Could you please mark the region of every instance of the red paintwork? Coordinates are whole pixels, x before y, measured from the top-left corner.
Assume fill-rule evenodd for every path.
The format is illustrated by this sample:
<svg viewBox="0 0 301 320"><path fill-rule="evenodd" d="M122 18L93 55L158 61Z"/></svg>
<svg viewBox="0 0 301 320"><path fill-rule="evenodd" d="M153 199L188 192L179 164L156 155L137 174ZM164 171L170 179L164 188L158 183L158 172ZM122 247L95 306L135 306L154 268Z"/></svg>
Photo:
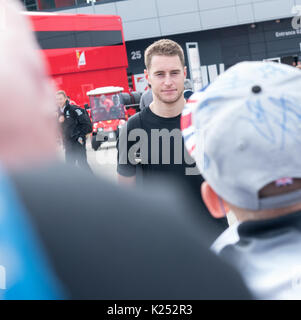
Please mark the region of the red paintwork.
<svg viewBox="0 0 301 320"><path fill-rule="evenodd" d="M127 70L128 64L121 19L119 16L89 15L77 15L49 14L45 15L33 14L27 14L30 18L33 24L33 31L64 31L119 30L122 32L123 44L119 46L113 46L84 48L54 49L42 50L45 60L48 65L49 74L52 78L58 90L65 90L68 96L82 107L85 103L89 103L89 99L86 94L87 91L100 87L109 86L118 86L123 87L125 92L129 91L127 75ZM78 55L85 50L86 65L78 66Z"/></svg>
<svg viewBox="0 0 301 320"><path fill-rule="evenodd" d="M37 2L39 10L52 9L55 7L55 8L68 7L75 6L75 0L55 0L54 2L54 6L53 8L53 4L48 4L50 3L46 0L37 0Z"/></svg>
<svg viewBox="0 0 301 320"><path fill-rule="evenodd" d="M99 128L103 128L103 131L106 132L115 131L117 130L119 125L125 122L125 120L119 119L115 119L113 120L104 121L94 122L93 125L93 132L97 132L98 127Z"/></svg>
<svg viewBox="0 0 301 320"><path fill-rule="evenodd" d="M116 114L110 114L111 107L114 107L113 96L118 96L120 100L119 91L112 92L103 94L98 94L90 95L91 117L93 124L93 134L97 134L98 128L102 128L104 133L105 132L117 131L119 125L123 125L128 119L128 113L125 107L121 104L117 104L116 107L120 109L119 118L116 119ZM96 102L99 102L97 107ZM120 111L123 110L123 112Z"/></svg>
<svg viewBox="0 0 301 320"><path fill-rule="evenodd" d="M129 117L133 116L136 112L136 109L132 108L128 108L130 109L127 109L127 116Z"/></svg>

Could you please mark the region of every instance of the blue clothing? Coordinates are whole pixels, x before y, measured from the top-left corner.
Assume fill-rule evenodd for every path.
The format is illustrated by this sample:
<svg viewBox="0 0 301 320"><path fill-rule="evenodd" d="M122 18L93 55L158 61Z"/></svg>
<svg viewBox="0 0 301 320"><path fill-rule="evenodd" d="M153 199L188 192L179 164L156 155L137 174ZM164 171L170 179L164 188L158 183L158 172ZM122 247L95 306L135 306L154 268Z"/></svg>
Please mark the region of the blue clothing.
<svg viewBox="0 0 301 320"><path fill-rule="evenodd" d="M0 170L0 299L16 300L23 299L39 299L43 300L63 298L62 290L57 279L55 277L44 253L44 251L34 230L26 210L21 203L12 183L6 175Z"/></svg>

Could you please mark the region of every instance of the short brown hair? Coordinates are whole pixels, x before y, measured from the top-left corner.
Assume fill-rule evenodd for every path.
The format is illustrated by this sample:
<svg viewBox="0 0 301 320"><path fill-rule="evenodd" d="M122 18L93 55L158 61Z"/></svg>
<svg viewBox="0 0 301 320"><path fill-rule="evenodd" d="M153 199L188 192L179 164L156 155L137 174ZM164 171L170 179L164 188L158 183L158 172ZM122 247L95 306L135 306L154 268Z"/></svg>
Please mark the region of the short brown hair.
<svg viewBox="0 0 301 320"><path fill-rule="evenodd" d="M177 55L180 59L182 65L185 66L184 52L180 45L174 41L167 39L162 39L155 42L148 47L145 51L144 57L145 63L146 68L149 69L151 66L151 62L152 58L154 55L165 56L175 56Z"/></svg>
<svg viewBox="0 0 301 320"><path fill-rule="evenodd" d="M60 90L56 92L56 96L57 95L61 94L62 95L66 98L67 98L67 95L65 91L64 90Z"/></svg>

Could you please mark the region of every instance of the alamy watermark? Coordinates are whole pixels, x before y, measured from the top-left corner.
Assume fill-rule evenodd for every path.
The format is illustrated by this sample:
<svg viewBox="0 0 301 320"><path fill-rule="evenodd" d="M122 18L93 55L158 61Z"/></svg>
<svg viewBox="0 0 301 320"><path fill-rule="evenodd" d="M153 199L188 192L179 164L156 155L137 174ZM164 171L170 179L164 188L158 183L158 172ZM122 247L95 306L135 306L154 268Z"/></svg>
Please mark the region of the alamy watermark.
<svg viewBox="0 0 301 320"><path fill-rule="evenodd" d="M186 166L185 171L185 175L198 175L199 173L198 169L195 164L195 162L183 146L183 141L182 134L180 129L174 129L170 131L166 129L151 129L150 133L143 129L137 128L129 131L128 134L121 133L119 137L119 147L118 145L119 156L118 163L122 165L125 164L138 165L171 165L169 164L179 165L183 164ZM102 164L117 164L117 157L113 159L106 154L102 153L103 157L97 155L97 161ZM105 136L99 135L96 140L102 142L106 141ZM171 152L173 149L173 155Z"/></svg>

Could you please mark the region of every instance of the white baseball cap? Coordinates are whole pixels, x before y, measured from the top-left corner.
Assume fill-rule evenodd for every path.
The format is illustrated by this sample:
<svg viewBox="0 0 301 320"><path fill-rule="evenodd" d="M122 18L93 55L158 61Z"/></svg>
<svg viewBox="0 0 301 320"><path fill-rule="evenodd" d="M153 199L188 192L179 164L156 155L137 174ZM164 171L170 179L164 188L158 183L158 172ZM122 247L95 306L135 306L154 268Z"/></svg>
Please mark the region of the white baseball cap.
<svg viewBox="0 0 301 320"><path fill-rule="evenodd" d="M243 62L232 67L220 76L202 92L197 92L190 97L182 113L182 130L186 147L195 160L200 171L205 179L218 195L230 203L239 207L254 210L284 207L301 201L301 190L261 199L258 192L268 184L275 181L289 181L293 178L301 178L301 73L299 69L286 65L270 62Z"/></svg>

